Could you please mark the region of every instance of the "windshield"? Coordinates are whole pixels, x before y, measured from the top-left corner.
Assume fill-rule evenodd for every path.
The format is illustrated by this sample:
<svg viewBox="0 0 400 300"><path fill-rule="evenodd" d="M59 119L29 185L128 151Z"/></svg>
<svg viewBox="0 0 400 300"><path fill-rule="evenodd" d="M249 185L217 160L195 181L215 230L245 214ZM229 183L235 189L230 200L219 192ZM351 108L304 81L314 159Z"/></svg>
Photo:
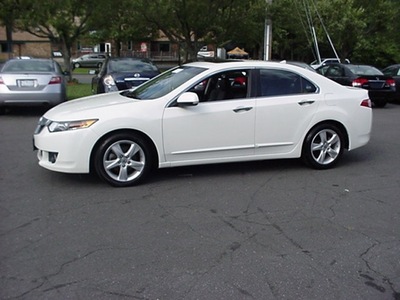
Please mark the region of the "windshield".
<svg viewBox="0 0 400 300"><path fill-rule="evenodd" d="M126 59L122 59L124 60L110 60L109 65L109 71L112 72L147 72L145 71L152 72L157 71L159 70L155 66L150 63L144 62L145 61Z"/></svg>
<svg viewBox="0 0 400 300"><path fill-rule="evenodd" d="M205 68L193 67L183 66L185 67L178 67L167 71L163 73L159 76L153 79L148 81L134 90L130 90L122 92L121 95L132 98L139 99L153 99L158 98L164 96L177 88L190 79L197 75L206 70Z"/></svg>

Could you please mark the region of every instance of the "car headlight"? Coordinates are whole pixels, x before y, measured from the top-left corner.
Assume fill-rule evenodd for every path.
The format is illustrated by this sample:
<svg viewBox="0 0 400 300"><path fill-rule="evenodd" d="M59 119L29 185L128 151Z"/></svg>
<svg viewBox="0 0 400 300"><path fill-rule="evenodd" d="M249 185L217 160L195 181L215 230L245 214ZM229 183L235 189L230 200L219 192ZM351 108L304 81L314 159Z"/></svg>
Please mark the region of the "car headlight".
<svg viewBox="0 0 400 300"><path fill-rule="evenodd" d="M89 119L87 120L71 121L59 122L55 121L51 121L47 126L49 131L52 132L59 132L64 131L81 129L88 128L96 122L99 120L97 119Z"/></svg>
<svg viewBox="0 0 400 300"><path fill-rule="evenodd" d="M110 75L106 75L103 80L105 87L105 92L119 91L114 80L112 76Z"/></svg>

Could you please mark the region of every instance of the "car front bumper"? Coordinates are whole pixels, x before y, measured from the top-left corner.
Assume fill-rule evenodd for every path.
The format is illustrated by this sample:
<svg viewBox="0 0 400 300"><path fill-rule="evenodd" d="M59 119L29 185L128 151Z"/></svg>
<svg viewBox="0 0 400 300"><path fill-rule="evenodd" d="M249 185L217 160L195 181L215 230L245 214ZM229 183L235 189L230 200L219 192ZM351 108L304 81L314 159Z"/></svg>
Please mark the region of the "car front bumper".
<svg viewBox="0 0 400 300"><path fill-rule="evenodd" d="M90 128L61 132L49 132L46 126L38 133L34 134L33 138L34 148L37 152L37 156L39 161L39 165L49 170L67 173L90 173L90 157L93 146L95 144L96 138L94 133Z"/></svg>

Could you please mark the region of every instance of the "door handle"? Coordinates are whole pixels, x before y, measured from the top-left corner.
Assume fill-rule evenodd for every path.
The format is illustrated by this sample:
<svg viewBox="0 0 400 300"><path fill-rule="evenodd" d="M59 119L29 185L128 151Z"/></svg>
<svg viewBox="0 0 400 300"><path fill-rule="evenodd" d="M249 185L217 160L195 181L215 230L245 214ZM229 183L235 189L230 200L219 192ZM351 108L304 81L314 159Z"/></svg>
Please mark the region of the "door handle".
<svg viewBox="0 0 400 300"><path fill-rule="evenodd" d="M253 107L238 107L232 110L236 113L237 113L245 111L251 111L249 110L253 109Z"/></svg>
<svg viewBox="0 0 400 300"><path fill-rule="evenodd" d="M301 100L303 101L299 101L298 104L302 106L307 104L309 105L314 103L316 101L314 100Z"/></svg>

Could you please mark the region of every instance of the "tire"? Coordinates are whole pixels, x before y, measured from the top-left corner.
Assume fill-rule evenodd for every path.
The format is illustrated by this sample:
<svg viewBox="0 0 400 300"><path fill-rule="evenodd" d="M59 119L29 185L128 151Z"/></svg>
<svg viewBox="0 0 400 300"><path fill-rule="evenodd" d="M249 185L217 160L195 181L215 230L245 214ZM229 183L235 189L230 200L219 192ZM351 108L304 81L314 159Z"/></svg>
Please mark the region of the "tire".
<svg viewBox="0 0 400 300"><path fill-rule="evenodd" d="M118 133L118 134L108 137L98 146L94 156L94 167L96 172L99 177L113 186L118 187L124 187L136 185L142 181L150 172L152 168L152 153L147 143L138 135L131 133Z"/></svg>
<svg viewBox="0 0 400 300"><path fill-rule="evenodd" d="M103 63L98 63L97 66L98 70L99 69L101 68Z"/></svg>
<svg viewBox="0 0 400 300"><path fill-rule="evenodd" d="M80 67L80 64L79 63L75 63L74 66L75 69Z"/></svg>
<svg viewBox="0 0 400 300"><path fill-rule="evenodd" d="M333 167L339 160L343 153L344 147L344 137L342 131L338 129L335 125L329 124L320 124L312 129L307 135L303 145L302 158L304 162L313 168L318 169L327 169Z"/></svg>

